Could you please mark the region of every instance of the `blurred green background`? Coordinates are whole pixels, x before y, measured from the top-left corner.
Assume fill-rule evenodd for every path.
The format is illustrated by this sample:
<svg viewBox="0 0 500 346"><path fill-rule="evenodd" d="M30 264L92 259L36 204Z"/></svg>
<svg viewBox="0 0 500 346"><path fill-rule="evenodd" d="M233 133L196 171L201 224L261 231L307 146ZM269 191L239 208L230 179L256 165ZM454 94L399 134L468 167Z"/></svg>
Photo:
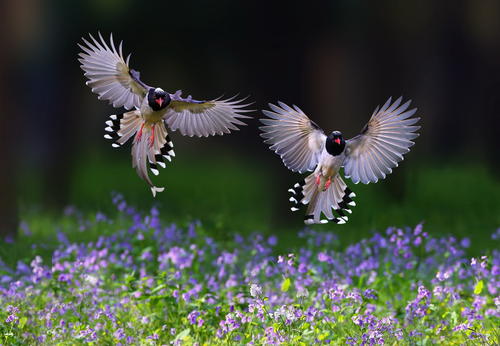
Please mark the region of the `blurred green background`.
<svg viewBox="0 0 500 346"><path fill-rule="evenodd" d="M293 245L302 226L303 214L290 212L287 189L302 177L285 169L279 157L267 149L259 137L255 119L239 132L224 137L188 138L172 133L177 157L153 181L167 190L153 199L146 184L138 178L131 166L129 145L116 151L102 138L105 119L117 111L90 92L77 61L81 37L100 30L106 38L112 31L116 41L124 40L124 54L132 53L131 66L140 71L144 81L173 93L178 88L200 100L226 95L249 95L257 111L278 100L298 105L328 132L338 128L349 138L357 134L378 104L384 103L389 96L411 98L421 117L421 135L401 165L387 179L376 184L351 186L359 198L347 225L327 225L314 228L336 232L346 244L388 226L412 226L423 221L428 232L470 237L477 253L490 246L490 236L500 225L499 135L500 83L500 2L491 0L446 2L428 1L319 1L311 4L283 2L235 1L146 2L129 0L55 1L7 1L2 4L0 72L0 100L3 110L0 120L0 229L5 235L16 229L19 221L61 214L65 205L74 205L86 212L116 213L110 197L112 191L121 192L129 203L145 210L157 204L165 220L180 222L198 219L219 238L254 231L275 233Z"/></svg>

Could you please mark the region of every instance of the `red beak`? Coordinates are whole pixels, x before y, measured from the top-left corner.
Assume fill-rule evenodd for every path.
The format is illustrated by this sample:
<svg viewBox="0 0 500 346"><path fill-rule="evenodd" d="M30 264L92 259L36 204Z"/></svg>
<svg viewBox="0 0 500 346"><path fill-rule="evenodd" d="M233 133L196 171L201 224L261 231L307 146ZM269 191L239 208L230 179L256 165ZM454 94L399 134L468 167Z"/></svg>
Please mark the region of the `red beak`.
<svg viewBox="0 0 500 346"><path fill-rule="evenodd" d="M341 142L342 141L338 138L334 139L334 142L338 144L339 146Z"/></svg>
<svg viewBox="0 0 500 346"><path fill-rule="evenodd" d="M161 108L162 102L163 104L163 99L161 98L157 98L159 99L155 99L155 101Z"/></svg>

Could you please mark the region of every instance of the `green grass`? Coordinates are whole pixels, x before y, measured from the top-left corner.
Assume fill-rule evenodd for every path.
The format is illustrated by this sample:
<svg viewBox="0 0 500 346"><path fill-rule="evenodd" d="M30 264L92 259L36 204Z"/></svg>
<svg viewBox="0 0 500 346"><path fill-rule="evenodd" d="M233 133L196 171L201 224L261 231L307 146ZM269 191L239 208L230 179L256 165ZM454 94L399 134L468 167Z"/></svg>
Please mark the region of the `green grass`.
<svg viewBox="0 0 500 346"><path fill-rule="evenodd" d="M143 210L148 210L154 205L158 207L166 221L184 223L199 219L216 238L224 239L236 231L245 235L257 230L266 234L278 234L284 237L283 250L299 245L301 241L296 234L303 228L302 211L290 213L287 189L301 177L278 165L279 170L275 171L255 157L238 157L230 151L216 155L208 155L209 149L200 153L188 152L175 158L172 164L161 170L161 174L153 179L157 185L166 187L165 191L153 199L146 184L139 179L130 165L128 152L123 151L118 155L105 156L94 152L82 156L71 174L69 200L86 214L101 211L112 217L116 212L110 201L111 190L122 193L128 202ZM339 232L342 244L349 244L370 235L374 230L382 231L391 226L401 227L410 226L423 222L427 230L438 235L452 235L471 238L473 246L470 250L470 254L479 254L484 249L491 248L490 235L500 224L500 181L481 163L465 165L451 162L445 163L412 163L412 167L407 167L405 162L382 182L367 185L347 183L357 194L355 207L348 223L344 225L316 225L314 229ZM43 234L50 235L54 231L46 225L56 224L60 210L48 210L41 205L41 200L36 191L42 190L36 176L28 174L20 179L23 183L21 187L22 218L34 225L40 222L45 224L40 229Z"/></svg>
<svg viewBox="0 0 500 346"><path fill-rule="evenodd" d="M153 179L167 189L156 198L152 198L146 185L136 177L125 155L110 157L89 154L74 168L69 198L76 208L70 216L44 206L36 192L42 190L37 177L29 174L22 177L21 204L22 229L29 228L31 236L22 235L13 243L0 243L1 275L13 276L25 285L0 297L0 340L5 344L47 343L56 344L115 344L127 337L135 344L148 344L176 342L180 344L241 344L253 340L258 344L268 344L277 338L284 338L285 344L302 345L329 340L338 345L354 339L358 343L369 335L383 338L387 344L423 345L441 342L464 344L490 344L499 341L498 320L491 312L495 307L494 295L488 286L495 276L492 261L498 261L497 245L490 237L500 225L500 184L483 165L434 164L426 163L395 171L386 181L368 185L350 185L357 195L357 204L347 225L319 225L312 227L317 233L304 237L298 235L303 228L302 214L290 212L286 190L300 177L285 170L271 171L254 159L236 160L231 155L206 158L186 154ZM426 241L414 246L415 236L409 230L402 239L409 242L409 250L400 249L398 240L387 237L390 248L380 247L370 239L376 230L384 234L387 227L414 226L421 222L432 237L451 235L470 238L472 246L467 250L448 238L439 249L427 250ZM35 283L29 277L9 272L20 262L28 264L40 255L50 276ZM163 268L159 257L179 248L194 259L188 268L181 268L170 259ZM111 191L121 192L128 203L140 211L134 218L118 212L111 202ZM417 297L419 285L432 292L440 287L450 287L460 295L458 300L452 293L421 299ZM162 226L148 226L149 211L153 205L160 211ZM184 230L173 239L161 237L161 231L173 223ZM471 267L470 256L487 255L485 270ZM173 298L194 289L194 279L203 286L192 300ZM105 251L102 261L114 264L82 267L80 263L96 263L95 251ZM190 239L185 230L192 220L200 220L196 237ZM255 231L279 237L278 245L269 246L266 239L251 234ZM226 265L222 275L220 261L228 253L235 254L235 263ZM309 253L306 272L299 272L299 254ZM221 333L221 325L235 320L242 326L230 331ZM276 258L291 253L295 254L292 263L283 267ZM263 288L262 296L251 297L249 289L252 282ZM476 313L486 316L482 321L463 314L481 304ZM292 310L302 317L288 324L284 316ZM433 281L439 271L449 271L449 278L442 282ZM375 297L350 298L368 289L373 290ZM337 292L340 298L333 298L321 290L326 285ZM96 222L96 212L104 212L110 222ZM200 326L189 321L194 312L205 322ZM263 317L249 309L252 303L267 313ZM377 327L362 326L359 321L368 317ZM309 321L306 315L313 307L320 315ZM321 261L320 254L328 254L337 264ZM420 310L421 317L414 319L408 305ZM235 232L247 236L241 244L234 241ZM97 288L87 280L89 276L100 280ZM69 242L61 244L57 233L63 233ZM378 263L374 270L366 270L366 263ZM55 262L69 265L63 270L56 269ZM62 274L72 274L70 282L63 281ZM142 257L148 251L153 255L148 261ZM215 279L218 289L207 285ZM19 309L12 321L12 307ZM61 305L72 308L58 313ZM96 246L102 236L106 243ZM307 287L307 296L303 296L302 287ZM347 274L351 269L361 274ZM110 316L104 314L111 305ZM214 238L214 246L206 237ZM332 234L335 240L326 241Z"/></svg>
<svg viewBox="0 0 500 346"><path fill-rule="evenodd" d="M438 240L432 232L429 237L412 229L387 235L384 242L365 239L358 243L347 243L339 228L332 232L311 232L300 238L300 243L292 248L287 234L278 234L279 241L277 246L264 237L250 235L238 242L233 237L236 231L219 234L220 229L204 225L194 228L196 234L189 234L187 225L174 226L175 232L165 232L170 226L169 218L160 214L161 225L152 221L155 215L146 213L118 214L105 221L96 221L95 213L74 211L71 215L59 216L32 213L27 220L32 236L21 235L17 242L0 245L1 258L8 266L0 265L3 289L0 293L0 343L12 345L37 344L88 344L111 345L119 342L146 345L175 343L180 345L201 344L239 345L251 342L266 345L276 341L291 346L330 341L334 344L359 343L364 339L371 345L382 340L389 344L418 345L442 343L491 345L499 341L498 319L495 315L495 295L489 286L495 279L494 263L498 263L498 252L481 251L487 258L478 259L474 267L460 245L448 239ZM8 270L16 267L17 259L32 266L37 274ZM438 272L448 273L443 281L434 280ZM56 232L63 233L68 240L54 238ZM39 263L31 262L35 256L43 256ZM252 283L263 291L250 291ZM483 317L469 317L471 310ZM435 293L445 288L452 289L441 294Z"/></svg>

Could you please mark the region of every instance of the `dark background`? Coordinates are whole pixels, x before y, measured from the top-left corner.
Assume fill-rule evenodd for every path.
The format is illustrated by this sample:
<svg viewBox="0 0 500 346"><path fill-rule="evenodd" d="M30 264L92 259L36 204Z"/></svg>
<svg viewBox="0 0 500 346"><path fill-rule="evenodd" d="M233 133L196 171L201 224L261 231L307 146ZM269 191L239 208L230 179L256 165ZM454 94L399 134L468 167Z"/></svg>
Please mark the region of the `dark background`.
<svg viewBox="0 0 500 346"><path fill-rule="evenodd" d="M140 70L144 81L173 93L178 88L200 100L226 95L249 95L257 111L278 100L298 105L327 131L342 130L347 138L357 134L378 104L383 104L389 96L411 98L422 119L421 135L405 160L383 183L353 187L360 199L350 222L342 229L329 225L322 228L356 235L393 225L402 226L424 221L432 231L476 238L480 244L488 244L489 235L500 225L499 139L500 81L500 1L323 1L309 2L207 1L45 1L26 0L1 2L0 101L3 109L0 120L0 226L5 233L15 228L18 221L33 212L45 213L73 203L84 210L103 210L111 213L110 192L119 191L131 202L146 210L156 203L171 220L199 219L220 233L256 230L296 233L301 227L301 216L289 213L286 190L301 177L286 170L278 156L269 151L259 138L256 119L235 135L199 139L173 134L177 158L152 181L167 188L154 202L148 189L130 166L130 147L114 150L103 137L104 120L117 111L90 92L76 58L81 37L100 30L106 38L113 32L116 41L124 40L124 53L132 52L131 67Z"/></svg>

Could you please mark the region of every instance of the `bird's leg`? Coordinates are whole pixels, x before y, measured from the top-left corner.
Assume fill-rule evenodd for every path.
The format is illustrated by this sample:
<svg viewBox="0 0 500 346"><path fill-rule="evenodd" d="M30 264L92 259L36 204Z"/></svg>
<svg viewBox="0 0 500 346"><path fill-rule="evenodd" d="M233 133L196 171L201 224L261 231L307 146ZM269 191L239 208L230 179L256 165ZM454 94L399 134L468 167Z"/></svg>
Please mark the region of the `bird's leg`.
<svg viewBox="0 0 500 346"><path fill-rule="evenodd" d="M136 139L136 142L139 142L141 140L142 136L143 128L145 123L143 123L140 128L138 132L137 133L135 141Z"/></svg>
<svg viewBox="0 0 500 346"><path fill-rule="evenodd" d="M326 190L330 187L331 183L331 177L329 177L325 184L324 190Z"/></svg>
<svg viewBox="0 0 500 346"><path fill-rule="evenodd" d="M155 125L152 126L151 134L149 140L149 146L152 147L154 143L155 127Z"/></svg>

